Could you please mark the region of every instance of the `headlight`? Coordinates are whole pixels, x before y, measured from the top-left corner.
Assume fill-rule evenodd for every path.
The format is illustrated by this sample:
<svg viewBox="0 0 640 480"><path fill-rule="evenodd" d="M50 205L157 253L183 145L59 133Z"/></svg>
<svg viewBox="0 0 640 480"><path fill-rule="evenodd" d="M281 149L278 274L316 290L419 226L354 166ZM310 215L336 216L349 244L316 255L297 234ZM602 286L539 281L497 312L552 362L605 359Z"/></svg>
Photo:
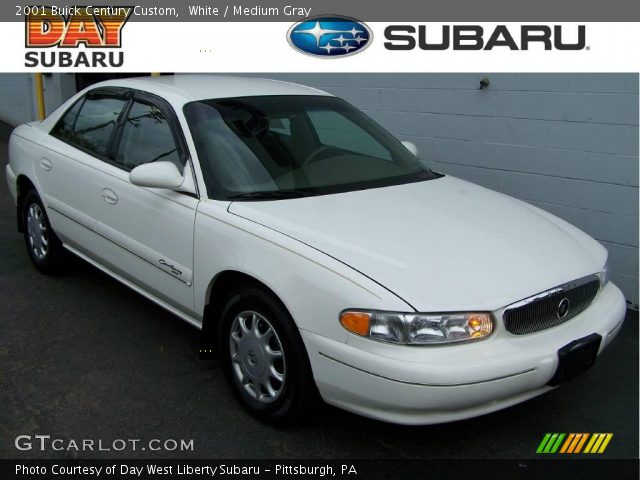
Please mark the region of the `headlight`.
<svg viewBox="0 0 640 480"><path fill-rule="evenodd" d="M344 328L353 333L378 341L410 345L429 345L448 344L478 340L488 337L494 331L494 322L491 314L484 312L426 314L428 313L403 313L374 311L346 310L341 313L340 322Z"/></svg>

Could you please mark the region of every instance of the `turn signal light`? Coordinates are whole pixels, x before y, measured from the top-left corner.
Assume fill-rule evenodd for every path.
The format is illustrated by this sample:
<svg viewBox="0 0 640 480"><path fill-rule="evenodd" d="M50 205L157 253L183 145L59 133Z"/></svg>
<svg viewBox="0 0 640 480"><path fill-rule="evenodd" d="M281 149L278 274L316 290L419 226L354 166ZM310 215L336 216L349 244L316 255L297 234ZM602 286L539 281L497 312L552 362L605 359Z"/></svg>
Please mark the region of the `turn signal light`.
<svg viewBox="0 0 640 480"><path fill-rule="evenodd" d="M371 313L362 312L346 311L341 314L340 318L340 322L344 328L353 333L363 336L368 336L370 328Z"/></svg>
<svg viewBox="0 0 640 480"><path fill-rule="evenodd" d="M483 313L481 314L472 314L469 318L467 322L469 334L472 338L478 338L487 336L491 334L493 330L493 323L491 317L487 314Z"/></svg>

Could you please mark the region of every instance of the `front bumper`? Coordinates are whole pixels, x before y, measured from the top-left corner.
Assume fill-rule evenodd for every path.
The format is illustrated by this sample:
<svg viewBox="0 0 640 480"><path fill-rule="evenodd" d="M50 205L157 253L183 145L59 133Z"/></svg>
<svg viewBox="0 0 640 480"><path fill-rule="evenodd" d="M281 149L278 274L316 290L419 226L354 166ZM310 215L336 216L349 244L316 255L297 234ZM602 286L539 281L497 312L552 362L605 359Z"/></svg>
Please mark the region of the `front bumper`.
<svg viewBox="0 0 640 480"><path fill-rule="evenodd" d="M508 333L501 322L502 312L497 312L496 332L489 339L462 345L429 347L389 345L350 335L346 344L305 331L301 332L310 358L315 380L321 395L326 402L355 413L390 422L406 424L426 424L446 422L472 417L492 412L526 400L552 389L546 384L555 374L558 361L557 351L571 341L595 333L602 335L599 353L606 347L619 331L626 313L626 305L623 295L613 283L609 282L601 290L589 308L569 321L554 328L528 335L519 336Z"/></svg>

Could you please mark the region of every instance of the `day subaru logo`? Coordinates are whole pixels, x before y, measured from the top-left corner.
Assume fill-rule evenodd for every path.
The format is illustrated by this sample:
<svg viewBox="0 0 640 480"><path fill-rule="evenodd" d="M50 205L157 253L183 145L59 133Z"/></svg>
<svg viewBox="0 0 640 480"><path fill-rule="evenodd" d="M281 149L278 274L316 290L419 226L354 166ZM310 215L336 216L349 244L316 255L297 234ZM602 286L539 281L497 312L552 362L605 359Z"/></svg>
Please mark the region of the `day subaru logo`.
<svg viewBox="0 0 640 480"><path fill-rule="evenodd" d="M363 23L352 18L339 16L328 16L308 18L293 25L288 31L287 38L290 45L297 50L308 55L324 58L332 58L353 55L362 51L368 47L373 37L372 31Z"/></svg>

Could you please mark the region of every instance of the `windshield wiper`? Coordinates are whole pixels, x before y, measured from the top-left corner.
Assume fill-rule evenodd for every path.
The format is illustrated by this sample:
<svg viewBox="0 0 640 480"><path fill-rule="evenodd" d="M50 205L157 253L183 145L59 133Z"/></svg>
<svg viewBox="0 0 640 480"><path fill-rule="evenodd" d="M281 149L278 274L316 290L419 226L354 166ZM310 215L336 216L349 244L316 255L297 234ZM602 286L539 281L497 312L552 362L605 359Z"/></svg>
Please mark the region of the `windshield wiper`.
<svg viewBox="0 0 640 480"><path fill-rule="evenodd" d="M313 195L312 193L300 190L284 190L282 191L259 191L236 194L227 197L228 200L274 200L298 198L307 197Z"/></svg>

